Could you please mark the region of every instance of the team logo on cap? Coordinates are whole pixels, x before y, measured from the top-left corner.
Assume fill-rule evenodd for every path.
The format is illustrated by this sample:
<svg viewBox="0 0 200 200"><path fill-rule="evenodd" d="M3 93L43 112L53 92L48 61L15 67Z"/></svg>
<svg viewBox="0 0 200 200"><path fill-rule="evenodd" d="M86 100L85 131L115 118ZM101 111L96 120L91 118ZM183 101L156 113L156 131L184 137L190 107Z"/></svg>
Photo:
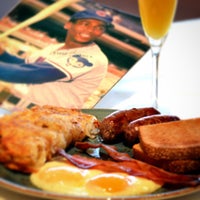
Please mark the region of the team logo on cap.
<svg viewBox="0 0 200 200"><path fill-rule="evenodd" d="M106 17L107 15L107 13L106 12L101 10L97 10L96 13L98 16L102 17Z"/></svg>

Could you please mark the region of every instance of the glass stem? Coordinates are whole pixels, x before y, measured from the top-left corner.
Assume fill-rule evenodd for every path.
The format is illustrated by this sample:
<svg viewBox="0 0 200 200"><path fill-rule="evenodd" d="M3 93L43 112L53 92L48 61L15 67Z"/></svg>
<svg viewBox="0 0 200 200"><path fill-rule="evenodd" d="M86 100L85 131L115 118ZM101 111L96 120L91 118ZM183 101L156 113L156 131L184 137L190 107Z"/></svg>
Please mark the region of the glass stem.
<svg viewBox="0 0 200 200"><path fill-rule="evenodd" d="M152 49L152 62L153 66L151 67L153 67L152 72L152 82L153 88L152 88L153 106L156 108L158 108L158 84L159 68L159 63L160 51L155 49L154 48L153 46Z"/></svg>
<svg viewBox="0 0 200 200"><path fill-rule="evenodd" d="M158 108L158 103L159 87L158 89L159 83L159 62L161 49L164 42L167 36L164 37L158 40L153 40L155 39L148 38L150 43L152 56L152 66L153 64L152 73L152 97L153 105L157 110Z"/></svg>

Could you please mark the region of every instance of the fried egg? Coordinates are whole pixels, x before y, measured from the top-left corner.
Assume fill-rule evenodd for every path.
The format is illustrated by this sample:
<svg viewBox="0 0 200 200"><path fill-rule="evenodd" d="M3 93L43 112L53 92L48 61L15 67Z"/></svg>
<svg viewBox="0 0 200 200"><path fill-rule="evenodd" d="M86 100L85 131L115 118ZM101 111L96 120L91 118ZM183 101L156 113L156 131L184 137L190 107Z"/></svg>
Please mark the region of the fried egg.
<svg viewBox="0 0 200 200"><path fill-rule="evenodd" d="M31 174L30 179L33 184L37 187L43 190L64 194L70 195L83 196L95 196L99 197L114 196L127 196L148 194L154 192L162 186L150 180L143 178L132 176L125 173L106 173L100 170L92 169L82 169L75 166L67 162L51 161L42 166L38 172Z"/></svg>

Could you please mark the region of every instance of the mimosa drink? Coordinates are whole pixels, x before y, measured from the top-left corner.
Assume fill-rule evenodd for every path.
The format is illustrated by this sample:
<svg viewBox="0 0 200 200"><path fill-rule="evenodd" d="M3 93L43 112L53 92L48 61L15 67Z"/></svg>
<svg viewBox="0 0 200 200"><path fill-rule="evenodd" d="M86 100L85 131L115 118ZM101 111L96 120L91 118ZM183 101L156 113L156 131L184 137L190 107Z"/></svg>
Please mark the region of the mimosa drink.
<svg viewBox="0 0 200 200"><path fill-rule="evenodd" d="M167 33L173 20L176 9L177 0L139 0L139 8L142 22L144 30L147 35L148 36L155 40L164 37Z"/></svg>
<svg viewBox="0 0 200 200"><path fill-rule="evenodd" d="M159 68L159 59L161 48L165 40L171 24L174 18L174 17L176 10L178 0L138 0L139 6L140 15L144 31L149 41L150 46L151 48L153 61L152 78L152 96L153 106L157 108L158 108L158 80L159 72L158 74Z"/></svg>

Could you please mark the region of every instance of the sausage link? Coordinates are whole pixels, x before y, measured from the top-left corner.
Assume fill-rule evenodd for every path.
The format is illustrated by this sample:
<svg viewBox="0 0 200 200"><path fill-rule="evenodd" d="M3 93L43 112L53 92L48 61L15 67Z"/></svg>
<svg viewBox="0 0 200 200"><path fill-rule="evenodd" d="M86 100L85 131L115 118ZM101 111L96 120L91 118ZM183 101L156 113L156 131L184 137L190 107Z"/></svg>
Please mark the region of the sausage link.
<svg viewBox="0 0 200 200"><path fill-rule="evenodd" d="M100 129L100 134L104 142L109 143L113 143L121 140L122 138L123 140L123 135L124 131L129 123L130 122L134 120L138 119L142 117L151 115L160 114L160 112L154 108L152 107L148 107L146 108L134 108L127 110L116 111L107 116L101 121L99 129Z"/></svg>
<svg viewBox="0 0 200 200"><path fill-rule="evenodd" d="M154 124L162 123L167 122L180 120L180 118L176 116L170 115L163 115L159 114L161 115L156 115L146 116L133 121L129 123L127 127L126 128L124 135L125 143L128 145L132 146L133 144L138 142L139 126Z"/></svg>

